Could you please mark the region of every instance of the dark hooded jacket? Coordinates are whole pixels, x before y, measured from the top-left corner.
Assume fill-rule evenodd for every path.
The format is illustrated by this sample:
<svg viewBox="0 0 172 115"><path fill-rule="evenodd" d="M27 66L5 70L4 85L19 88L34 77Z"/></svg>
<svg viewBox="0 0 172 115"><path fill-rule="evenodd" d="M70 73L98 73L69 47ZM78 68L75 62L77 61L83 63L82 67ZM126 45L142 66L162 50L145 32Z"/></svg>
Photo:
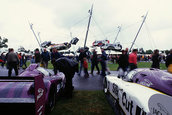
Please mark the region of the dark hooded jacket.
<svg viewBox="0 0 172 115"><path fill-rule="evenodd" d="M172 53L166 57L166 64L165 62L167 68L171 63L172 65Z"/></svg>
<svg viewBox="0 0 172 115"><path fill-rule="evenodd" d="M161 58L159 54L156 54L152 56L152 63L151 67L154 68L158 68L159 69L160 68L160 64Z"/></svg>
<svg viewBox="0 0 172 115"><path fill-rule="evenodd" d="M71 59L65 58L66 57L62 57L58 59L57 59L54 64L55 70L56 72L58 70L64 73L66 75L64 76L69 76L75 73L76 72L78 72L78 63Z"/></svg>
<svg viewBox="0 0 172 115"><path fill-rule="evenodd" d="M74 76L75 72L78 72L78 63L72 60L73 59L64 58L66 57L62 57L58 59L57 59L54 64L54 72L56 75L58 69L59 71L64 73L65 75L66 80L65 87L65 96L70 97L72 97L72 92L74 88L72 84L72 79Z"/></svg>

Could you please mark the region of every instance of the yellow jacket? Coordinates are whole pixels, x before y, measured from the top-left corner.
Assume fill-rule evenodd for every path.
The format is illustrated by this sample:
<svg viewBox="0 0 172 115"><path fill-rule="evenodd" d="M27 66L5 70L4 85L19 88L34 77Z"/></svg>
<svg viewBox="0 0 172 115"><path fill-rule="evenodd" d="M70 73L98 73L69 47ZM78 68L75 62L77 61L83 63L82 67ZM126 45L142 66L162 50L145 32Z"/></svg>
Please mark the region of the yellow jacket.
<svg viewBox="0 0 172 115"><path fill-rule="evenodd" d="M171 63L168 67L167 71L171 73L172 73L172 65Z"/></svg>

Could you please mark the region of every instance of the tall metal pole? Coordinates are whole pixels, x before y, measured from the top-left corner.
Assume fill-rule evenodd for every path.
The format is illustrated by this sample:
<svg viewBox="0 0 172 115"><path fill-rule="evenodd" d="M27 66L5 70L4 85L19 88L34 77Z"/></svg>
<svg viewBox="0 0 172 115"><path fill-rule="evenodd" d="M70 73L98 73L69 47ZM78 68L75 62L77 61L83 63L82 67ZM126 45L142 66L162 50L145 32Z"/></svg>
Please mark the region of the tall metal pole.
<svg viewBox="0 0 172 115"><path fill-rule="evenodd" d="M85 40L84 45L84 49L86 46L87 39L89 28L90 24L92 15L93 5L92 6L90 11L89 9L90 17L89 15L89 20L87 28Z"/></svg>
<svg viewBox="0 0 172 115"><path fill-rule="evenodd" d="M38 32L38 36L40 44L42 43L40 36L40 32Z"/></svg>
<svg viewBox="0 0 172 115"><path fill-rule="evenodd" d="M131 52L131 50L137 38L137 36L138 36L141 29L145 21L148 14L148 11L144 17L143 15L143 20L140 27L138 31L132 44L130 48L129 52Z"/></svg>
<svg viewBox="0 0 172 115"><path fill-rule="evenodd" d="M37 41L39 46L40 46L41 52L42 50L42 49L39 41L33 29L33 24L31 23L29 23L31 29Z"/></svg>
<svg viewBox="0 0 172 115"><path fill-rule="evenodd" d="M39 43L40 45L41 52L43 52L43 49L41 45L42 42L40 36L40 32L38 32Z"/></svg>
<svg viewBox="0 0 172 115"><path fill-rule="evenodd" d="M121 31L121 26L118 26L119 29L118 32L116 36L113 44L115 44L116 41L120 31Z"/></svg>

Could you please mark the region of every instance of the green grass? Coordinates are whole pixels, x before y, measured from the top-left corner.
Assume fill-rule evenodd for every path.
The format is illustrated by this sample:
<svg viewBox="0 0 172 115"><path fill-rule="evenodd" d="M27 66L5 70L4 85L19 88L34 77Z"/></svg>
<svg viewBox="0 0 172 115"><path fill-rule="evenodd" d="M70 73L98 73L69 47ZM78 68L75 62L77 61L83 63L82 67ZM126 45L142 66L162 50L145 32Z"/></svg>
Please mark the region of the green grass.
<svg viewBox="0 0 172 115"><path fill-rule="evenodd" d="M138 62L137 66L139 67L137 68L150 68L152 63L148 62ZM108 64L108 68L112 71L116 71L118 67L118 64L114 63L116 64L113 64L109 62ZM164 63L161 63L160 65L160 69L164 70L167 69ZM48 68L49 69L53 69L53 67L51 63L49 61ZM91 63L88 63L88 69L90 72L91 68ZM101 71L101 66L99 62L99 68ZM27 64L27 66L31 63L28 61ZM96 71L96 66L95 69Z"/></svg>
<svg viewBox="0 0 172 115"><path fill-rule="evenodd" d="M138 68L151 68L151 64L153 63L147 62L138 62L137 64ZM108 68L112 71L117 71L118 65L119 64L114 63L116 64L113 64L109 62L107 66L108 66ZM160 69L164 70L167 69L164 63L161 63L160 65ZM88 66L88 70L91 70L91 63L89 63ZM99 69L101 69L101 66L99 62ZM96 68L95 69L96 71Z"/></svg>
<svg viewBox="0 0 172 115"><path fill-rule="evenodd" d="M148 62L138 62L138 68L150 68L152 63ZM160 65L160 69L164 70L167 69L164 63L161 63Z"/></svg>
<svg viewBox="0 0 172 115"><path fill-rule="evenodd" d="M114 113L112 109L108 103L104 94L103 91L74 91L74 96L70 99L62 99L58 100L54 109L49 115L113 115Z"/></svg>

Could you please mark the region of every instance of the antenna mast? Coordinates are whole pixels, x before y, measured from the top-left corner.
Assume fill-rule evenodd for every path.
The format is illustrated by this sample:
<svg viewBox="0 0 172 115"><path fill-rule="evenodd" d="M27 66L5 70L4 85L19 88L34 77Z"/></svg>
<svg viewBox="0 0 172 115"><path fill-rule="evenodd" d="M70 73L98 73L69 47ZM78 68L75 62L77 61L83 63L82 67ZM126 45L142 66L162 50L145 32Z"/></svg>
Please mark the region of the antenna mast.
<svg viewBox="0 0 172 115"><path fill-rule="evenodd" d="M148 11L145 16L141 16L143 17L143 20L139 29L135 37L134 41L133 41L131 46L129 52L131 52L131 50L135 42L140 31L145 21L148 14Z"/></svg>
<svg viewBox="0 0 172 115"><path fill-rule="evenodd" d="M121 31L121 26L118 26L119 29L118 32L116 36L113 44L115 44L116 41L120 31Z"/></svg>
<svg viewBox="0 0 172 115"><path fill-rule="evenodd" d="M33 24L31 23L30 24L29 22L30 28L32 31L37 41L39 46L40 46L41 52L42 50L42 49L39 41L35 33L33 28Z"/></svg>
<svg viewBox="0 0 172 115"><path fill-rule="evenodd" d="M84 45L84 49L86 46L86 45L88 33L91 20L93 8L93 4L90 11L89 9L89 15L90 13L89 20L87 28L85 40Z"/></svg>
<svg viewBox="0 0 172 115"><path fill-rule="evenodd" d="M40 44L42 43L40 36L40 32L38 32L38 36Z"/></svg>

